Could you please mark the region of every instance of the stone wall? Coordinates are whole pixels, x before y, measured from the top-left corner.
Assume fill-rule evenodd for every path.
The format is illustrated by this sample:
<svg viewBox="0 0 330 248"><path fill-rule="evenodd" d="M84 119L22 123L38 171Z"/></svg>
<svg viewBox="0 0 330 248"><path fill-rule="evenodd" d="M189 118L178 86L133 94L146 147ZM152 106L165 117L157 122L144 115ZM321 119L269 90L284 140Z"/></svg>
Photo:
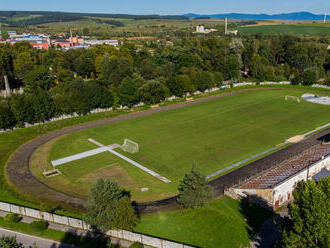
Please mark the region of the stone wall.
<svg viewBox="0 0 330 248"><path fill-rule="evenodd" d="M279 206L281 206L288 201L292 199L292 194L296 185L299 181L306 180L307 178L310 179L324 168L330 169L330 155L317 162L305 169L294 175L275 187L274 186L273 193L273 202L271 202L273 206L275 206L275 202L279 200Z"/></svg>
<svg viewBox="0 0 330 248"><path fill-rule="evenodd" d="M0 202L0 211L19 214L19 215L31 217L37 219L64 225L69 226L76 229L90 230L90 227L82 220L65 216L58 215L51 213L29 208L24 207L4 202ZM188 246L183 244L158 238L136 233L123 230L111 230L106 233L108 236L130 241L133 242L139 242L145 245L160 248L192 248L192 246Z"/></svg>

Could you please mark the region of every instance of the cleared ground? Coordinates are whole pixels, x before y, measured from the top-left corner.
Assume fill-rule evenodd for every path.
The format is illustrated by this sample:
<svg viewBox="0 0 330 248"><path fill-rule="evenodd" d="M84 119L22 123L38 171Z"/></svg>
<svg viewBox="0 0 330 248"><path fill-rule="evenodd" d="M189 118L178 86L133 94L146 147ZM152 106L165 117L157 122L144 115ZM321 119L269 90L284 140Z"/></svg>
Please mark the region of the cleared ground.
<svg viewBox="0 0 330 248"><path fill-rule="evenodd" d="M284 101L284 95L294 95L299 96L305 91L290 89L286 90L274 90L249 92L217 100L202 103L182 108L93 128L60 137L40 147L32 157L32 169L35 175L48 184L62 191L76 194L83 197L87 196L88 189L93 179L100 176L114 179L131 191L134 199L140 201L146 201L159 199L176 194L177 185L185 173L190 170L192 163L195 162L203 173L207 175L276 145L293 136L306 132L330 121L329 106L324 106L303 101L299 104L291 101ZM167 184L156 179L109 153L104 153L59 166L63 174L52 178L44 179L41 174L46 168L51 169L50 161L77 153L96 148L88 139L92 138L106 145L123 142L124 138L128 138L139 143L141 152L132 155L116 149L119 152L170 179L172 183ZM141 192L141 188L150 188L145 192ZM38 157L45 160L38 163Z"/></svg>

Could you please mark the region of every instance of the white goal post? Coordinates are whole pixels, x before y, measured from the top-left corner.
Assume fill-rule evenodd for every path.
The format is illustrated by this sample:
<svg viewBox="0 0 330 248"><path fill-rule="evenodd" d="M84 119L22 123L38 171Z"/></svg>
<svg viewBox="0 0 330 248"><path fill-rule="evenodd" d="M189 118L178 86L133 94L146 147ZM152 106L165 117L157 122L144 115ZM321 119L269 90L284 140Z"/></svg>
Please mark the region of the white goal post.
<svg viewBox="0 0 330 248"><path fill-rule="evenodd" d="M135 142L128 139L125 139L123 145L121 147L122 150L126 152L132 153L136 153L139 152L139 147L138 143Z"/></svg>
<svg viewBox="0 0 330 248"><path fill-rule="evenodd" d="M295 96L286 95L285 98L286 101L290 100L291 101L295 101L299 103L300 103L300 98Z"/></svg>

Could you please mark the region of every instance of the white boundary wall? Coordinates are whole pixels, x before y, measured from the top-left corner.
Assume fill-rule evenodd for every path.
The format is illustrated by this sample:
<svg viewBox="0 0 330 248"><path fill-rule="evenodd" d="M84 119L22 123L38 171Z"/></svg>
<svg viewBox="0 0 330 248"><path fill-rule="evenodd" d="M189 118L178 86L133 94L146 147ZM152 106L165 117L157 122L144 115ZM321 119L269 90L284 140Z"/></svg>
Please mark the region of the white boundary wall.
<svg viewBox="0 0 330 248"><path fill-rule="evenodd" d="M65 216L58 215L51 213L29 208L24 207L4 202L0 202L0 210L6 212L19 214L19 215L31 217L37 219L55 223L65 225L77 229L87 230L91 230L89 226L82 220ZM139 242L145 245L160 248L193 248L193 246L190 246L179 243L166 240L141 234L123 230L111 230L106 233L108 236L130 241L133 242Z"/></svg>
<svg viewBox="0 0 330 248"><path fill-rule="evenodd" d="M294 191L295 187L298 182L303 180L310 179L324 168L329 169L330 167L330 156L327 156L327 157L317 162L305 169L299 172L293 176L289 178L283 182L274 187L273 200L272 204L275 206L275 202L279 200L279 206L281 206L290 199L289 195L290 195L292 199L292 192Z"/></svg>

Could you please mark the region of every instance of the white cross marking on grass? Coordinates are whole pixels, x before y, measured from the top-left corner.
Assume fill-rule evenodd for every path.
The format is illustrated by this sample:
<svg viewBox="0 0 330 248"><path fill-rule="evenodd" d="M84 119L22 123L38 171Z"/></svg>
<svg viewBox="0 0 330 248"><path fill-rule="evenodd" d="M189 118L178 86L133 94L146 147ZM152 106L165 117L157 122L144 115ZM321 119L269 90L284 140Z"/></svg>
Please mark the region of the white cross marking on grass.
<svg viewBox="0 0 330 248"><path fill-rule="evenodd" d="M102 144L92 139L88 139L88 140L98 146L99 146L99 148L84 152L70 156L56 160L51 161L51 162L54 167L77 160L91 156L107 151L108 151L124 160L142 170L162 181L166 183L170 183L172 181L168 179L151 170L136 162L117 152L112 149L114 149L119 147L121 146L117 144L113 144L109 146L105 146Z"/></svg>
<svg viewBox="0 0 330 248"><path fill-rule="evenodd" d="M167 183L171 182L170 180L149 169L138 163L117 152L112 149L109 147L105 146L102 144L92 139L87 139L91 142L101 147L102 148L106 148L107 150L108 151L117 156L121 158L131 164L137 167L151 175Z"/></svg>
<svg viewBox="0 0 330 248"><path fill-rule="evenodd" d="M77 160L91 156L107 151L107 148L105 147L102 147L88 151L77 154L67 157L52 161L51 162L54 167L58 166L59 165L63 164Z"/></svg>

